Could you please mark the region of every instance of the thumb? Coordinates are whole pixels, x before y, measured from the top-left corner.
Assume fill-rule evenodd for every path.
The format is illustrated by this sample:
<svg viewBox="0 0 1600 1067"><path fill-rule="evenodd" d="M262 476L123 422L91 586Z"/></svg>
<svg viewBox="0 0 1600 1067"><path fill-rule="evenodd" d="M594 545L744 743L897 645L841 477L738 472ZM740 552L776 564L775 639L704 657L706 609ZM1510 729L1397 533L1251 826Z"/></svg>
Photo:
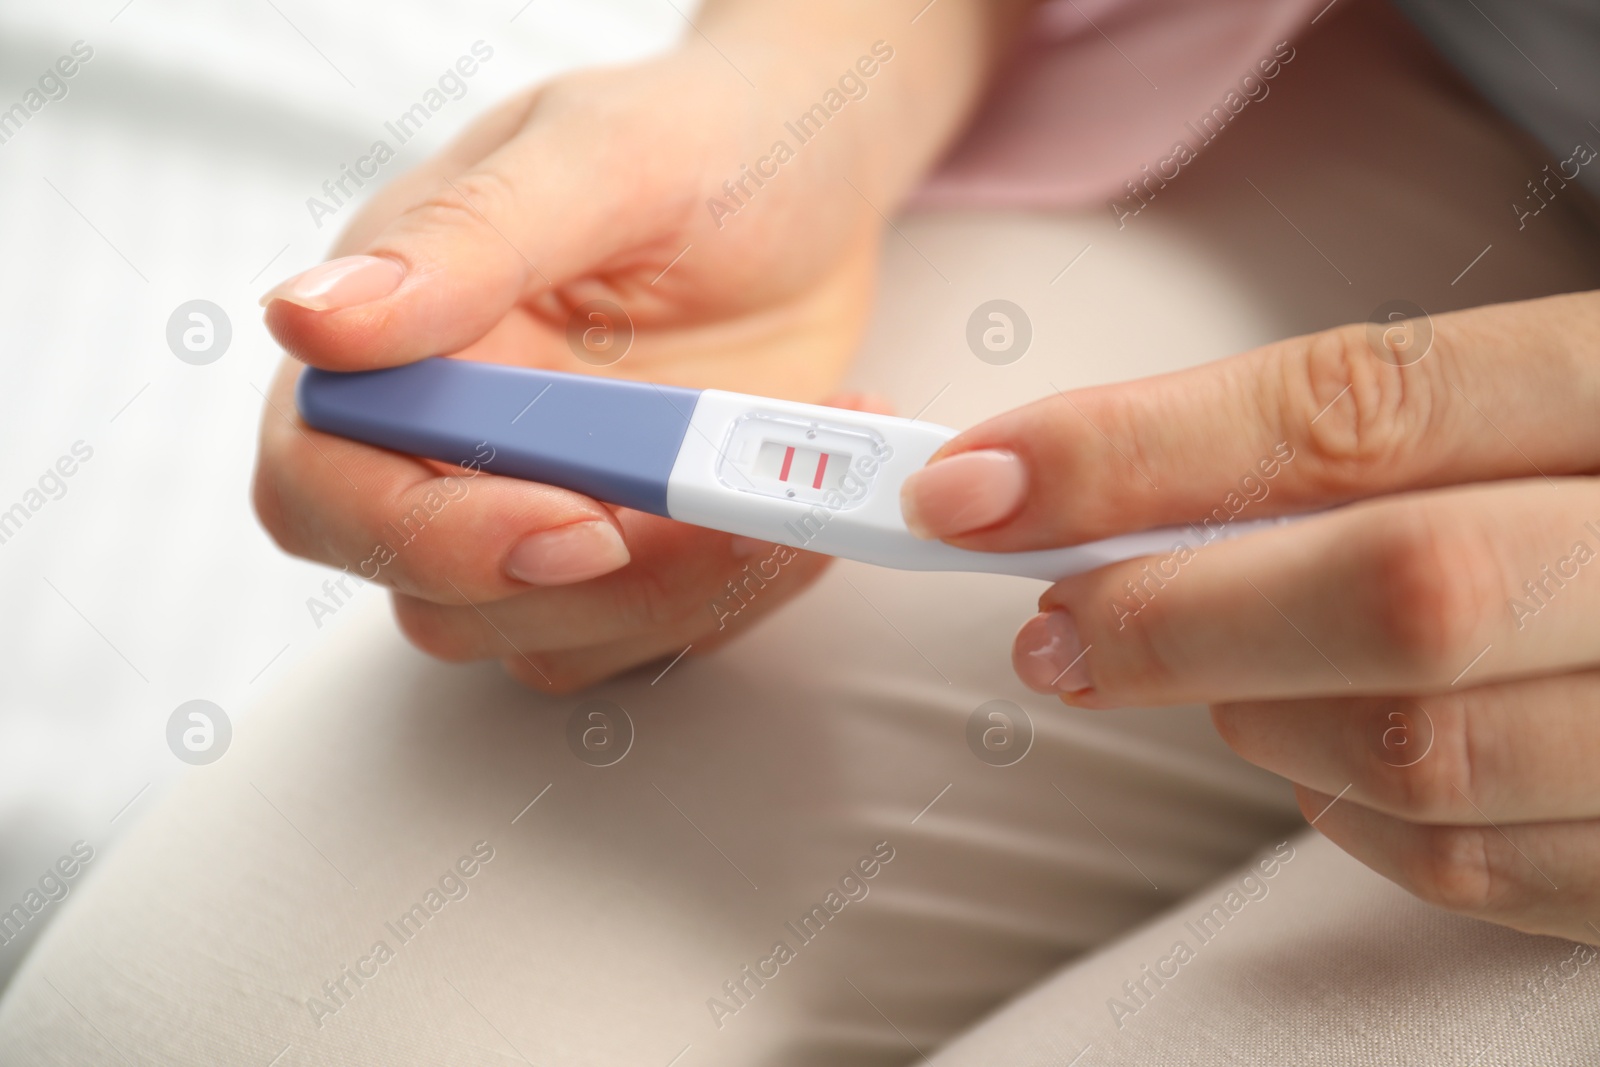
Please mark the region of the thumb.
<svg viewBox="0 0 1600 1067"><path fill-rule="evenodd" d="M614 169L580 151L557 147L555 131L530 127L469 168L421 175L417 199L377 232L360 253L330 260L281 283L262 297L268 328L291 354L309 364L335 370L357 370L402 364L429 356L457 352L488 334L513 307L565 283L616 252L630 237L625 205L606 195L604 176Z"/></svg>

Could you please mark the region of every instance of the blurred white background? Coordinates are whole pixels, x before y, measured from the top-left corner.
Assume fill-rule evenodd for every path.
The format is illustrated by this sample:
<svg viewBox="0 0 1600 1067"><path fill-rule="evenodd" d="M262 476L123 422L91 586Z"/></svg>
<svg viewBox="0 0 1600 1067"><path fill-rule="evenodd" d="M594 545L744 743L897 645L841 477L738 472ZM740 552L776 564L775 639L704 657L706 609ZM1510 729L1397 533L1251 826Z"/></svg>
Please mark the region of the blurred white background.
<svg viewBox="0 0 1600 1067"><path fill-rule="evenodd" d="M685 30L686 0L512 0L457 5L296 0L102 0L0 7L0 110L12 106L79 40L94 56L0 148L0 512L21 501L79 440L94 453L0 548L0 908L10 906L79 838L103 853L183 765L166 746L166 722L177 705L197 697L218 703L238 724L261 691L353 612L315 623L306 605L329 572L280 554L256 524L247 499L261 396L281 355L261 325L257 297L272 283L319 260L352 208L316 227L305 201L385 134L383 125L411 106L478 39L495 55L359 195L423 159L490 103L563 69L631 58L664 48ZM218 361L200 367L178 360L165 339L173 309L195 298L219 304L232 323L232 344ZM27 937L0 947L0 986L44 923L33 922ZM376 602L384 595L370 586L356 595Z"/></svg>

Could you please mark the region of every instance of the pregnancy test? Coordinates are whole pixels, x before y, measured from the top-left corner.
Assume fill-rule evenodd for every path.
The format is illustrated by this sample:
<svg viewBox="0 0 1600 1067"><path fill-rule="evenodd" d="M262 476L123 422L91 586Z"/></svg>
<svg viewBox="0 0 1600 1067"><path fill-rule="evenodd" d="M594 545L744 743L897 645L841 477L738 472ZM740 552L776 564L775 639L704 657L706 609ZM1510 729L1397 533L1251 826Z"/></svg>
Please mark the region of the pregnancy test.
<svg viewBox="0 0 1600 1067"><path fill-rule="evenodd" d="M436 357L389 369L343 373L306 369L298 380L297 400L301 416L313 428L390 449L568 489L613 504L724 532L896 569L998 573L1051 581L1118 561L1201 546L1289 521L1270 519L1161 528L1063 548L1003 553L977 552L914 537L901 518L900 487L957 431L928 422L715 390L703 390Z"/></svg>

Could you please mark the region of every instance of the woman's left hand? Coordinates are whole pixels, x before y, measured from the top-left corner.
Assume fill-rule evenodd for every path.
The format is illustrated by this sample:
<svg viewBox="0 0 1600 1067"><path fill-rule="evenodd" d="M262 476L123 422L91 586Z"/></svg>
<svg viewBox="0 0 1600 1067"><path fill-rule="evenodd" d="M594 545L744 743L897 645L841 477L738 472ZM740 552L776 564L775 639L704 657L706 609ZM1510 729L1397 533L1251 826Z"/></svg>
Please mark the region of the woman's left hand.
<svg viewBox="0 0 1600 1067"><path fill-rule="evenodd" d="M1004 551L1057 547L1167 523L1226 524L1375 498L1253 536L1104 567L1053 585L1016 638L1014 666L1029 686L1085 708L1209 701L1218 731L1242 757L1295 781L1302 810L1318 829L1367 865L1434 904L1519 929L1600 944L1600 525L1600 293L1489 307L1384 327L1358 325L1298 338L1185 372L1046 399L991 420L957 437L906 485L905 510L914 529L969 549Z"/></svg>

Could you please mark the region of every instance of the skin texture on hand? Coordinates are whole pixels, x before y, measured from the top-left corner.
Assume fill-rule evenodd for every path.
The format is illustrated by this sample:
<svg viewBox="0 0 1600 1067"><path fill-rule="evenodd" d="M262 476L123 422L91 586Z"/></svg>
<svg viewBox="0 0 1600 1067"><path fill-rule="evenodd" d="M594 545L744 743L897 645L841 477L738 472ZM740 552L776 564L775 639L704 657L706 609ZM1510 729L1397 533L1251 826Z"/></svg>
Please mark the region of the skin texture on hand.
<svg viewBox="0 0 1600 1067"><path fill-rule="evenodd" d="M302 363L334 370L366 370L438 355L876 408L872 398L834 396L869 309L882 220L959 127L1026 4L951 0L913 26L919 4L712 0L678 50L639 66L574 73L506 102L483 115L447 149L375 194L321 265L275 286L265 297L267 326L289 354L268 395L253 496L262 523L284 549L392 587L400 626L422 649L448 660L499 658L515 676L544 691L566 692L658 658L713 648L792 596L820 573L824 560L763 546L600 503L572 492L396 454L311 430L296 417L292 391ZM749 186L731 218L707 206L848 73L866 88L758 189ZM617 306L632 338L622 359L600 366L569 341L569 326L592 300ZM733 620L716 608L752 566L763 578L761 597Z"/></svg>
<svg viewBox="0 0 1600 1067"><path fill-rule="evenodd" d="M1600 742L1600 395L1600 293L1585 293L1443 315L1409 327L1432 334L1421 353L1363 325L1295 339L1181 373L1050 398L992 419L958 436L906 485L907 507L927 532L968 548L1003 551L1053 547L1176 522L1207 526L1358 502L1269 532L1104 567L1053 585L1018 635L1013 659L1029 686L1089 708L1208 701L1221 736L1244 757L1295 782L1307 820L1357 858L1430 902L1516 928L1600 944L1600 785L1591 767ZM998 493L993 468L1007 469Z"/></svg>

